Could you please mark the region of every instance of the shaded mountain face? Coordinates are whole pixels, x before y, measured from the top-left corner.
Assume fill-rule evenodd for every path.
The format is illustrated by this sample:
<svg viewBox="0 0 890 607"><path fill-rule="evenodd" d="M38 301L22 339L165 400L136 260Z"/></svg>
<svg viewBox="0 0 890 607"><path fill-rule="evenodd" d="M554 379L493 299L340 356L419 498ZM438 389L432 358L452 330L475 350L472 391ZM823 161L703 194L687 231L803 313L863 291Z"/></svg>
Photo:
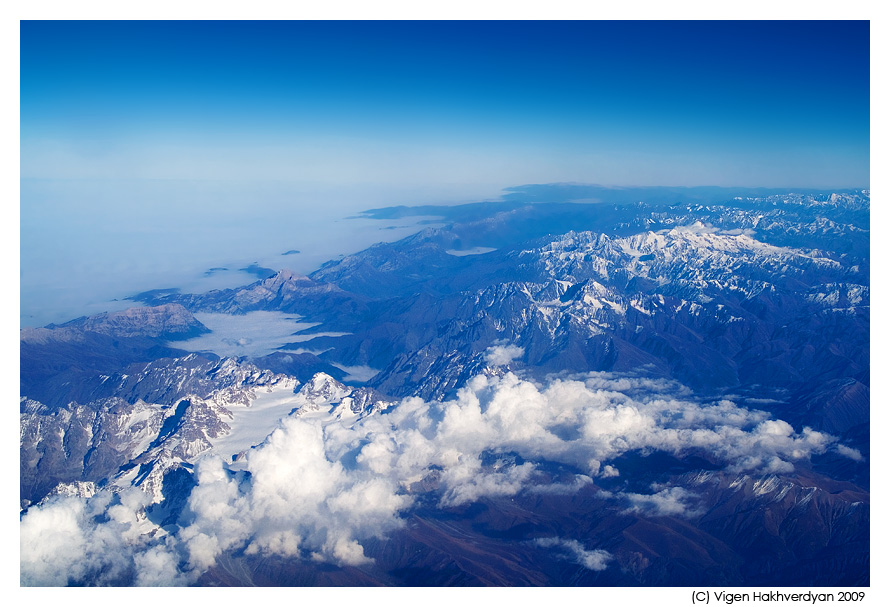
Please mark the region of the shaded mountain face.
<svg viewBox="0 0 890 607"><path fill-rule="evenodd" d="M869 195L861 192L788 194L722 200L703 190L683 199L594 204L505 202L455 207L375 210L370 215L441 214L455 222L327 263L307 278L285 270L245 287L193 295L165 289L133 297L146 306L21 332L21 484L23 538L37 537L50 517L70 514L85 560L54 561L23 540L22 581L28 584L691 585L857 585L869 583ZM182 340L209 331L198 319L202 313L246 314L257 311L286 312L307 322L280 351L259 357L222 358L211 352L186 352ZM112 523L121 543L112 556L98 549Z"/></svg>

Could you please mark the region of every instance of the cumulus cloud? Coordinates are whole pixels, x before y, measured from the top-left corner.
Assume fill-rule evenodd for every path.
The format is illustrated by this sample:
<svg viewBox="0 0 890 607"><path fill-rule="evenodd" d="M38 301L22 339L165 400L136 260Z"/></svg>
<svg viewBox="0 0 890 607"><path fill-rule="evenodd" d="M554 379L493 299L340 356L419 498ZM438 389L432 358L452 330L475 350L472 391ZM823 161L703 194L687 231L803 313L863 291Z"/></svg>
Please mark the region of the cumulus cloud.
<svg viewBox="0 0 890 607"><path fill-rule="evenodd" d="M523 355L524 349L518 346L510 344L511 345L496 345L488 348L485 353L485 359L487 363L493 366L501 366L506 365Z"/></svg>
<svg viewBox="0 0 890 607"><path fill-rule="evenodd" d="M190 568L207 569L223 551L246 546L247 554L260 553L301 556L358 566L369 562L357 540L380 536L404 524L398 514L411 504L411 497L400 493L393 479L366 469L347 470L338 460L327 457L322 426L297 418L289 418L272 433L261 447L250 452L247 457L248 482L228 472L219 459L209 458L202 461L197 470L198 486L193 490L188 503L190 518L179 534L187 549Z"/></svg>
<svg viewBox="0 0 890 607"><path fill-rule="evenodd" d="M606 569L609 563L613 558L611 554L604 550L587 550L581 543L576 540L553 537L549 538L539 538L534 542L537 546L554 549L560 557L574 562L588 569L596 571L601 571Z"/></svg>
<svg viewBox="0 0 890 607"><path fill-rule="evenodd" d="M707 403L695 401L686 389L672 382L600 373L550 379L540 386L509 373L496 377L476 376L449 401L428 402L410 397L381 413L344 421L320 416L286 418L262 445L247 452L245 471L232 471L218 458L206 457L195 468L196 481L177 529L166 535L160 529L148 529L137 492L112 497L104 491L89 499L61 498L30 510L22 519L22 584L63 584L79 580L101 583L172 584L194 581L228 551L243 549L247 554L271 554L351 565L371 563L362 545L366 539L385 536L402 526L418 492L433 492L440 508L451 508L486 498L515 495L523 491L568 495L600 479L622 474L615 459L628 452L661 450L679 457L696 453L735 472L775 473L793 470L795 462L832 448L843 454L833 437L807 428L797 433L789 424L726 400ZM603 498L621 498L629 510L650 515L690 516L698 511L696 494L680 487L656 486L651 495L601 492ZM600 551L589 551L572 539L545 540L589 569L604 568L608 555ZM576 468L575 479L554 481L539 468L542 460ZM522 354L496 345L490 357L501 360Z"/></svg>
<svg viewBox="0 0 890 607"><path fill-rule="evenodd" d="M696 494L681 487L667 487L659 489L656 485L654 494L619 493L614 496L626 500L631 504L627 511L660 516L677 516L690 517L703 513L696 505L698 498Z"/></svg>
<svg viewBox="0 0 890 607"><path fill-rule="evenodd" d="M145 518L144 508L152 501L148 495L137 489L130 489L116 495L103 491L88 499L63 495L51 499L40 507L30 509L22 519L20 527L20 581L23 586L56 586L88 581L98 585L128 583L151 585L177 585L186 581L179 573L176 559L167 555L159 539L148 534L159 531Z"/></svg>

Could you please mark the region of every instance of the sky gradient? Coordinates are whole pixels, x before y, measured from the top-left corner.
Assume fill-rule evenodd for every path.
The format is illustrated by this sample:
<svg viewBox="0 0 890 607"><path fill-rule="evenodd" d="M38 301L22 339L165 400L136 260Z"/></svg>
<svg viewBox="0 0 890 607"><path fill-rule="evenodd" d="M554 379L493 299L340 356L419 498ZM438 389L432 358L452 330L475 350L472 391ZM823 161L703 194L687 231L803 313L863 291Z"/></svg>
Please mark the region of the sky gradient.
<svg viewBox="0 0 890 607"><path fill-rule="evenodd" d="M869 187L869 22L33 22L21 24L21 123L22 177L46 179L231 179L329 184L426 185L484 189L538 182L570 181L615 185L709 185L799 187Z"/></svg>
<svg viewBox="0 0 890 607"><path fill-rule="evenodd" d="M626 186L735 186L791 188L869 188L869 22L326 22L26 21L21 23L21 324L32 327L130 305L125 298L147 289L177 287L193 292L245 283L254 278L237 271L254 263L308 274L325 261L417 230L400 219L387 231L376 221L343 220L367 209L394 205L447 204L498 199L508 187L563 182Z"/></svg>

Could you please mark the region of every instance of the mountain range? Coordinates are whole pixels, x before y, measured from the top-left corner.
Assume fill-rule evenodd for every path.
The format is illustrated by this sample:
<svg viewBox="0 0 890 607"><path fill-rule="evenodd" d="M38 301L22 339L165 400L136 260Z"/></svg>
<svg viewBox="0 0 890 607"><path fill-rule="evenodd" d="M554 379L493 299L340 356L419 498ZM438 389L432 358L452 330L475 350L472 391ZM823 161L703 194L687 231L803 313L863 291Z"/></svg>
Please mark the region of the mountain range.
<svg viewBox="0 0 890 607"><path fill-rule="evenodd" d="M598 202L570 202L579 191L533 188L497 203L371 210L365 217L436 216L438 226L328 262L306 277L284 269L244 287L193 294L167 289L135 294L134 308L21 331L21 429L22 583L28 585L601 585L859 586L869 584L870 326L869 192L584 191ZM189 347L190 340L210 333L205 314L249 318L258 311L297 315L302 324L272 353L232 357ZM67 535L47 534L62 519Z"/></svg>

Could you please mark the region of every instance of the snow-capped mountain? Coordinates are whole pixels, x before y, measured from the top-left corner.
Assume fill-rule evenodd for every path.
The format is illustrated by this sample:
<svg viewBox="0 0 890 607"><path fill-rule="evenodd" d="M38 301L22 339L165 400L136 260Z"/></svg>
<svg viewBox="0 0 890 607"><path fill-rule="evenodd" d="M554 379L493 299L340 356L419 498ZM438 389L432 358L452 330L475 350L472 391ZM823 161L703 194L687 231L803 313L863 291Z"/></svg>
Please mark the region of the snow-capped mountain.
<svg viewBox="0 0 890 607"><path fill-rule="evenodd" d="M306 278L285 270L243 288L188 294L167 290L138 294L141 307L21 332L21 496L24 522L67 507L87 521L129 525L120 550L129 557L115 583L134 583L146 562L166 563L169 583L226 584L280 583L445 584L868 584L870 315L869 192L843 192L648 203L462 205L415 211L454 219L452 223L330 262ZM194 313L246 314L254 311L285 312L312 324L271 355L236 358L183 350L185 338L209 331Z"/></svg>
<svg viewBox="0 0 890 607"><path fill-rule="evenodd" d="M194 392L182 392L175 404L148 403L141 399L131 403L117 397L52 409L36 401L22 398L21 410L22 492L35 496L69 492L81 487L109 484L119 489L129 486L139 487L151 495L154 502L163 501L162 487L164 475L183 466L191 467L203 456L213 454L231 463L265 440L282 418L313 413L336 419L355 419L385 409L394 403L369 388L351 388L320 372L304 385L292 377L260 371L252 364L223 359L208 377L217 382L214 389L200 396Z"/></svg>
<svg viewBox="0 0 890 607"><path fill-rule="evenodd" d="M867 369L867 325L861 317L868 312L868 277L859 267L834 258L827 252L773 246L743 233L724 233L701 224L617 238L594 232L569 233L534 248L514 251L507 256L528 280L504 282L455 297L453 320L441 320L436 334L425 345L391 363L372 383L389 393L441 397L480 370L486 349L503 340L524 347L523 363L533 372L600 370L628 370L648 364L654 371L709 390L741 386L747 375L763 377L765 362L750 355L765 343L783 344L788 325L805 321L846 327L848 338L862 350L841 355L855 361L857 372ZM799 366L793 364L790 377L801 380L814 370L830 375L838 363L827 348L816 355L829 357L807 371L813 360ZM821 338L810 336L811 347L821 343Z"/></svg>

